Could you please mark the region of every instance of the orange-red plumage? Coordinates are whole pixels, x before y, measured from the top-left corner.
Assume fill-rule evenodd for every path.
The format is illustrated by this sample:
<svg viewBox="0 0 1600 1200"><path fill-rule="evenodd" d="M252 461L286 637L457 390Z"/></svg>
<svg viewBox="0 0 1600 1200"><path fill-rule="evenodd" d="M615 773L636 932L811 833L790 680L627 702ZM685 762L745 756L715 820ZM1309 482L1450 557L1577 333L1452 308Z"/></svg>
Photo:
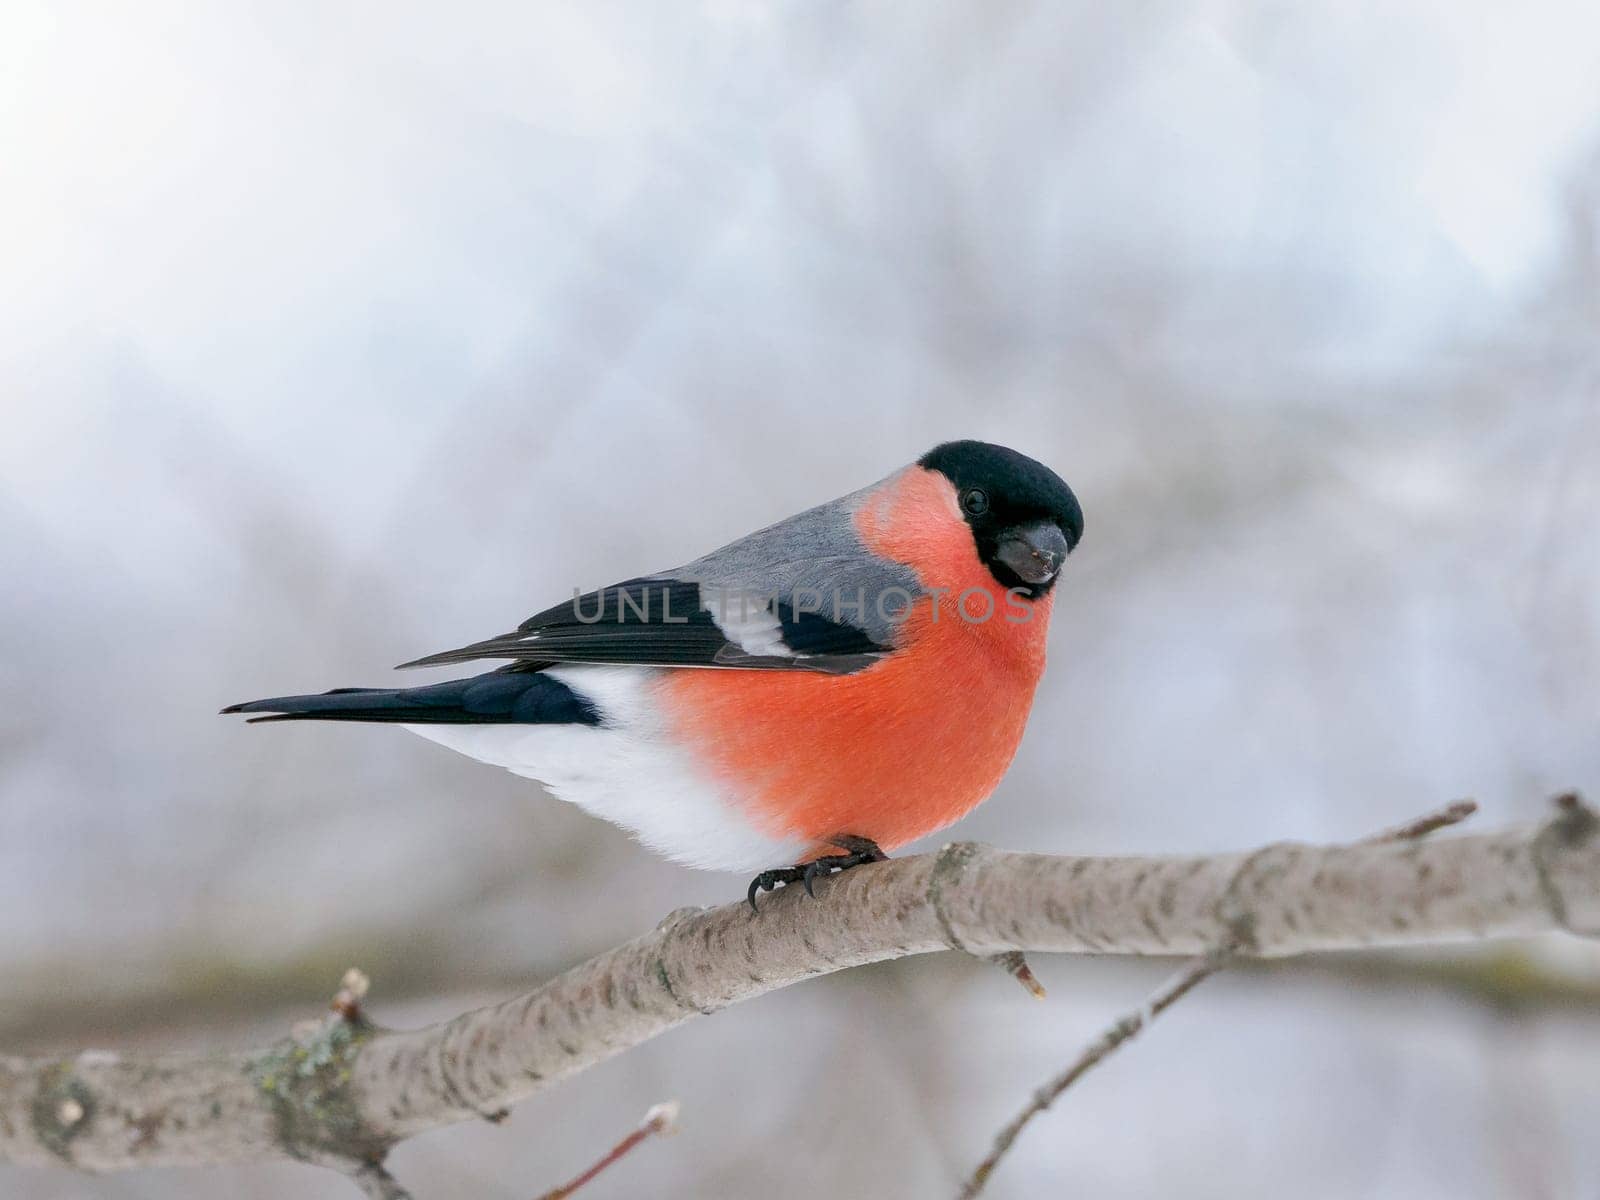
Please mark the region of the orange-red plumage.
<svg viewBox="0 0 1600 1200"><path fill-rule="evenodd" d="M770 834L813 842L813 853L825 853L829 837L847 833L871 839L888 851L954 822L993 792L1017 750L1044 662L1052 595L1027 603L1010 596L979 559L949 479L921 467L909 467L866 497L856 515L857 530L875 552L912 566L932 593L917 600L898 630L896 653L860 672L839 676L802 672L742 673L707 671L673 672L660 679L663 705L682 744L726 784ZM955 610L965 594L966 619Z"/></svg>

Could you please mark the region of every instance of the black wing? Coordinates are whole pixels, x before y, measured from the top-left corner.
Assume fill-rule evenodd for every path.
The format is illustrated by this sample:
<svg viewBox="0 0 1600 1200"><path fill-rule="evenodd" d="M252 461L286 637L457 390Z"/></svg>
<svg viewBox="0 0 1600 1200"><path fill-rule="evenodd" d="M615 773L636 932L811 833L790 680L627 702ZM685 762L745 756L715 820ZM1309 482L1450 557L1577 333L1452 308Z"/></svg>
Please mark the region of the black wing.
<svg viewBox="0 0 1600 1200"><path fill-rule="evenodd" d="M402 664L403 668L442 665L487 658L513 659L526 670L570 661L583 663L819 671L844 674L869 666L891 650L851 623L797 607L788 600L668 577L645 577L579 596L535 615L513 632Z"/></svg>

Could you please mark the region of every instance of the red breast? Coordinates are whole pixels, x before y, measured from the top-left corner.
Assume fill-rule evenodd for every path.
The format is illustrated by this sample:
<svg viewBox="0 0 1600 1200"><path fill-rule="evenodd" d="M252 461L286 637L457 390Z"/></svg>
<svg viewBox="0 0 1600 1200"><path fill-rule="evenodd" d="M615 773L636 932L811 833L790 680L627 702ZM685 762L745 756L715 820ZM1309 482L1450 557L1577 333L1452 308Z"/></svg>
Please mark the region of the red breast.
<svg viewBox="0 0 1600 1200"><path fill-rule="evenodd" d="M759 826L776 836L806 838L822 854L828 837L846 833L870 838L888 851L950 824L988 797L1000 781L1018 747L1042 669L1053 595L1034 601L1011 597L980 561L951 483L940 473L913 466L893 476L863 500L855 518L859 534L872 551L915 568L925 588L948 591L918 599L897 631L897 651L869 668L847 675L794 672L692 670L667 672L660 681L663 708L679 740L701 764L719 777Z"/></svg>

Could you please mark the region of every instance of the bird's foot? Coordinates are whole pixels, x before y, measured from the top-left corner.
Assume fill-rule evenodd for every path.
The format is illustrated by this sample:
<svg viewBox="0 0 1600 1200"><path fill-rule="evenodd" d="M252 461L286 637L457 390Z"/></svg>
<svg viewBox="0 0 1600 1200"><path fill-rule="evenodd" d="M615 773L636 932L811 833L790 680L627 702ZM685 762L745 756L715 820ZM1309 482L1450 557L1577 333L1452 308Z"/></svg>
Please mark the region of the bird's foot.
<svg viewBox="0 0 1600 1200"><path fill-rule="evenodd" d="M752 910L757 910L757 891L771 891L781 884L785 886L798 882L802 884L807 894L814 897L813 880L866 863L885 861L887 856L872 839L850 835L841 835L829 840L829 844L846 852L842 854L822 856L802 864L763 871L752 880L748 890L747 898Z"/></svg>

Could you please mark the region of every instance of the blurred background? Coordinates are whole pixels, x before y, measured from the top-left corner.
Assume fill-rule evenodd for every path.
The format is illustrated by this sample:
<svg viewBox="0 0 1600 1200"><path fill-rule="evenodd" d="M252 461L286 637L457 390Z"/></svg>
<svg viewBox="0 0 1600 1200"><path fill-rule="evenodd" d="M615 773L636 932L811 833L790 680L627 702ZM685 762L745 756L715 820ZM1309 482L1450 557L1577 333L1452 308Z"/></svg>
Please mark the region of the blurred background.
<svg viewBox="0 0 1600 1200"><path fill-rule="evenodd" d="M670 866L525 782L383 727L247 727L215 710L260 695L385 682L391 664L497 631L570 592L682 561L765 522L877 479L946 437L1008 442L1053 465L1082 496L1088 535L1062 583L1046 680L1014 770L958 836L1047 852L1208 852L1284 838L1355 838L1463 795L1483 802L1483 827L1537 819L1554 791L1600 783L1600 13L1588 3L780 3L127 5L8 0L0 12L0 1038L5 1050L247 1045L321 1009L350 962L372 973L379 1020L414 1025L508 994L647 928L673 907L734 899L747 881ZM1236 972L1207 986L1029 1129L992 1196L1600 1197L1600 954L1556 940L1394 959L1359 956ZM1171 967L1041 957L1047 1005L981 963L945 955L817 980L684 1028L520 1106L506 1125L451 1128L405 1144L393 1164L419 1196L527 1197L575 1173L660 1099L683 1100L683 1134L624 1163L593 1194L724 1198L823 1185L831 1165L850 1171L833 1195L946 1196L1033 1087ZM345 1197L338 1176L289 1166L92 1178L0 1168L7 1197Z"/></svg>

